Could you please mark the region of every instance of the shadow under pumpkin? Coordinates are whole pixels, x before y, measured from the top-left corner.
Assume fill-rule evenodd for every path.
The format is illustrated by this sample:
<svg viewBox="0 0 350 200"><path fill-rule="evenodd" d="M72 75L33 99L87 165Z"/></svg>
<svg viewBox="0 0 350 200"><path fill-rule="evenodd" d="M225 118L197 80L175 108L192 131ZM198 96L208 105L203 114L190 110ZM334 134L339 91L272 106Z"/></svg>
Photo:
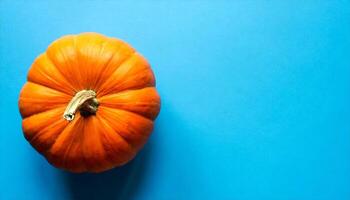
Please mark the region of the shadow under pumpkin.
<svg viewBox="0 0 350 200"><path fill-rule="evenodd" d="M72 200L102 200L106 199L117 200L125 200L132 199L133 195L136 193L140 183L141 183L145 173L150 154L151 154L151 145L149 141L145 146L132 161L122 167L118 167L108 171L100 173L88 173L76 174L68 172L61 171L62 175L67 186L67 191L69 191Z"/></svg>

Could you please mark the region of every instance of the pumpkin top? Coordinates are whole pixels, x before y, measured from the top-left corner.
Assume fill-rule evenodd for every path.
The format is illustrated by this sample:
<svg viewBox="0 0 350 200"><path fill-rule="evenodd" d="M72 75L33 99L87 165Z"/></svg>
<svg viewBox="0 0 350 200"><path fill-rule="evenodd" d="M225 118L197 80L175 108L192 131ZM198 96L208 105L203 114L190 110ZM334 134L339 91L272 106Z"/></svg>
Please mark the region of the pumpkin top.
<svg viewBox="0 0 350 200"><path fill-rule="evenodd" d="M31 67L28 74L28 82L23 86L19 99L19 107L23 120L23 131L26 138L36 150L45 156L54 166L76 172L90 171L95 172L103 171L130 161L145 143L153 128L153 121L158 115L160 108L160 99L155 88L155 77L147 61L128 44L118 39L108 37L95 33L84 33L82 34L65 36L53 42L44 53L37 57Z"/></svg>

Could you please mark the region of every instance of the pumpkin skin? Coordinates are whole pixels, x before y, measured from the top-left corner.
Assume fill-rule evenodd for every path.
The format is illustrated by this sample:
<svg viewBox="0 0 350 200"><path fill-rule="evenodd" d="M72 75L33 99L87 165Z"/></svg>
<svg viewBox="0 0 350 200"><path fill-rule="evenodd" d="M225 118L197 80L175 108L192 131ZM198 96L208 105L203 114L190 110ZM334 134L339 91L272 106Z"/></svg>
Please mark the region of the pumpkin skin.
<svg viewBox="0 0 350 200"><path fill-rule="evenodd" d="M20 92L19 103L20 112L23 119L22 126L25 137L36 150L40 153L54 166L73 172L101 172L126 163L131 160L147 141L153 129L154 121L160 110L160 98L155 87L155 77L147 61L128 44L118 39L108 37L95 33L81 33L83 34L65 36L53 42L44 53L36 58L29 71L27 81ZM98 104L95 108L95 112L88 115L83 115L82 104L74 114L74 118L70 121L63 117L68 105L79 91L87 90L95 92L94 100L97 100Z"/></svg>

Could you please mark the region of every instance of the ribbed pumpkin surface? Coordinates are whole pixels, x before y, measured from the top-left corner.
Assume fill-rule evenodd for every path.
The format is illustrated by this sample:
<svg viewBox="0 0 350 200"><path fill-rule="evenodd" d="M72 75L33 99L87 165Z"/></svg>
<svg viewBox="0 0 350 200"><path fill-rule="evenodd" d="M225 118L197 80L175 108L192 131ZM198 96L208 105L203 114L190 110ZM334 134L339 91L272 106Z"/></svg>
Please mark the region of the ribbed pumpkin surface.
<svg viewBox="0 0 350 200"><path fill-rule="evenodd" d="M44 53L38 56L32 65L28 74L28 82L24 85L20 94L19 103L20 112L23 118L23 130L25 137L35 149L47 158L50 163L57 167L76 172L100 172L123 164L131 160L146 142L153 128L153 121L160 111L160 98L155 88L155 78L148 62L130 46L123 41L94 33L82 33L84 34L64 36L52 43ZM86 116L77 110L72 121L62 118L68 105L78 92L84 90L90 90L96 93L95 98L98 102L97 112Z"/></svg>

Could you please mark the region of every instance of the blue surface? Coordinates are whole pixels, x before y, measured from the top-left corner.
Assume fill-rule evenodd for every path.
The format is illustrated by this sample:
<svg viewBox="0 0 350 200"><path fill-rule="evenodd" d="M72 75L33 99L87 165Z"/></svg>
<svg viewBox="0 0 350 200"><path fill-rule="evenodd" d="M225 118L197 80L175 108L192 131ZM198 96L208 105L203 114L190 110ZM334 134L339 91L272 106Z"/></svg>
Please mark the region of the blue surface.
<svg viewBox="0 0 350 200"><path fill-rule="evenodd" d="M0 103L1 112L0 119L0 200L32 199L37 200L102 199L138 199L155 200L188 199L283 200L350 200L350 1L298 1L231 1L165 2L160 1L119 3L110 1L90 1L60 2L29 1L25 2L0 0L0 89L2 96ZM91 174L75 175L53 168L26 142L21 131L21 120L17 106L18 93L26 80L26 74L34 58L46 49L49 43L62 35L92 31L120 38L130 43L150 61L157 78L157 86L162 98L162 110L156 122L155 131L146 147L134 161L123 167L98 175Z"/></svg>

